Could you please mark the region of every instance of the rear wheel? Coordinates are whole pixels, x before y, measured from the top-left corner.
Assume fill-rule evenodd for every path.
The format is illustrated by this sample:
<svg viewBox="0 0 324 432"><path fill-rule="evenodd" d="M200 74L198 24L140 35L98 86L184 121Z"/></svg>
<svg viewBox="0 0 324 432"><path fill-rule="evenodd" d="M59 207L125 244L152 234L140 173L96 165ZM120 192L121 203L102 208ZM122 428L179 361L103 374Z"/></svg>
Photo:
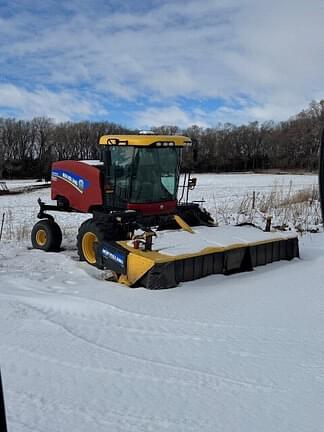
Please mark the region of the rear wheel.
<svg viewBox="0 0 324 432"><path fill-rule="evenodd" d="M62 238L62 233L59 225L55 222L49 219L45 219L40 221L35 224L32 230L31 235L31 241L34 248L39 249L46 251L59 251L61 246Z"/></svg>
<svg viewBox="0 0 324 432"><path fill-rule="evenodd" d="M79 229L77 237L77 244L78 254L81 261L85 261L90 264L100 267L97 262L95 248L96 244L104 240L111 240L116 239L117 235L117 231L115 226L111 223L106 224L101 222L96 222L92 219L89 219L82 223Z"/></svg>

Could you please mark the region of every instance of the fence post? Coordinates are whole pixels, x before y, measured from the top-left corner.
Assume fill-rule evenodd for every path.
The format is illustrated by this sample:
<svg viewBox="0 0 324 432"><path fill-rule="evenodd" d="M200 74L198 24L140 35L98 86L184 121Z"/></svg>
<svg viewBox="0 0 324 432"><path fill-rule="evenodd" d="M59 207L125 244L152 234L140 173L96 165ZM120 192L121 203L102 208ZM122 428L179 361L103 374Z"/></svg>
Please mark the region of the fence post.
<svg viewBox="0 0 324 432"><path fill-rule="evenodd" d="M2 237L4 222L5 217L5 213L3 213L2 218L0 233L0 242L2 238Z"/></svg>
<svg viewBox="0 0 324 432"><path fill-rule="evenodd" d="M255 207L255 199L256 195L255 191L253 191L252 204L252 208L254 211Z"/></svg>

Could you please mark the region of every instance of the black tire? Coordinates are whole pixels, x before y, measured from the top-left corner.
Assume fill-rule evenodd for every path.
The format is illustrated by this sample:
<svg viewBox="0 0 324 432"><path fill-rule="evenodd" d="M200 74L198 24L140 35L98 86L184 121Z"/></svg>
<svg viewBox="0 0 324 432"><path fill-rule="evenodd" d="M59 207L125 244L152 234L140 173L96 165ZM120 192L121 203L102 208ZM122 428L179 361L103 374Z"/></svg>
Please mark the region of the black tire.
<svg viewBox="0 0 324 432"><path fill-rule="evenodd" d="M178 211L179 214L188 225L193 227L194 226L201 226L199 225L208 226L214 226L214 221L212 217L209 212L204 209L200 207L195 207L197 208L190 208Z"/></svg>
<svg viewBox="0 0 324 432"><path fill-rule="evenodd" d="M204 208L199 208L199 211L197 215L200 220L200 223L201 225L212 226L210 227L215 226L215 221L209 212Z"/></svg>
<svg viewBox="0 0 324 432"><path fill-rule="evenodd" d="M62 233L60 228L58 224L53 221L48 219L44 219L36 223L33 228L31 234L31 240L32 244L35 249L40 249L46 251L59 251L62 241Z"/></svg>
<svg viewBox="0 0 324 432"><path fill-rule="evenodd" d="M78 230L77 241L77 248L80 261L86 261L88 264L93 265L99 268L102 268L94 257L95 253L93 247L93 256L91 260L84 249L83 239L87 235L94 235L97 239L94 241L100 242L104 240L116 240L118 236L118 231L113 223L106 223L95 221L91 218L82 223Z"/></svg>

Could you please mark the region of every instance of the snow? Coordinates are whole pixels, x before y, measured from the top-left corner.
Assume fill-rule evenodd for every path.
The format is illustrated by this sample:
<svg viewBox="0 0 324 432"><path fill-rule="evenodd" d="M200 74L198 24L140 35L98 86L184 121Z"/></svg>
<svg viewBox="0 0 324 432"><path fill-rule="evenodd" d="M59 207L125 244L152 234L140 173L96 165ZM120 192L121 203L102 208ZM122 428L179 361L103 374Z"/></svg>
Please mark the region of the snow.
<svg viewBox="0 0 324 432"><path fill-rule="evenodd" d="M296 233L288 232L264 232L251 226L243 226L239 227L233 226L211 227L201 226L199 227L193 227L193 234L182 230L176 231L167 231L157 232L157 237L153 237L153 249L161 252L162 254L174 256L184 254L197 253L208 247L228 247L232 245L257 243L262 241L265 242L273 240L279 240L289 238L296 237ZM128 244L132 247L133 243L131 240Z"/></svg>
<svg viewBox="0 0 324 432"><path fill-rule="evenodd" d="M60 215L65 234L65 251L57 254L28 249L29 241L7 241L0 243L0 359L10 432L155 431L259 432L288 431L319 432L323 430L324 370L324 233L303 235L300 239L301 259L270 264L250 272L228 276L216 275L192 282L181 284L172 290L150 291L142 288L132 289L105 280L105 273L78 261L74 243L78 215ZM24 195L0 197L0 209L13 209L13 224L31 223L32 210L36 216L35 203L38 196L48 196L49 190ZM246 176L238 176L240 187L225 186L228 194L244 193L244 188L256 181ZM211 193L217 193L218 176L204 177ZM301 183L317 181L304 176L297 179ZM265 188L267 182L263 177L260 182Z"/></svg>
<svg viewBox="0 0 324 432"><path fill-rule="evenodd" d="M13 191L17 189L20 189L24 187L35 186L37 186L45 184L45 182L44 181L32 180L6 180L3 182L5 182L9 190Z"/></svg>
<svg viewBox="0 0 324 432"><path fill-rule="evenodd" d="M99 160L81 160L78 162L86 163L84 164L95 166L103 165L103 162Z"/></svg>
<svg viewBox="0 0 324 432"><path fill-rule="evenodd" d="M248 193L269 192L274 189L282 189L287 191L291 188L295 191L299 190L307 186L312 186L318 183L318 176L309 174L305 175L288 175L260 174L201 174L193 176L198 178L197 187L190 194L190 199L197 200L205 199L207 207L211 208L220 201L225 201L231 198L231 200L238 200L243 197Z"/></svg>

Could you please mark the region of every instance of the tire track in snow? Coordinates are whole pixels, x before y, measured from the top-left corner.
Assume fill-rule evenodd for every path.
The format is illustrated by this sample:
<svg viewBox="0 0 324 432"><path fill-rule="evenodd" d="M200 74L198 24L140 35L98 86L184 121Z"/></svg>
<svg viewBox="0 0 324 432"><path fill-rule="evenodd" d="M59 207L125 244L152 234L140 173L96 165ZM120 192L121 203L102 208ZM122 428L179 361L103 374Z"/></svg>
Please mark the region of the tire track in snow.
<svg viewBox="0 0 324 432"><path fill-rule="evenodd" d="M67 293L61 292L58 296L68 298L74 302L84 300L87 308L89 303L94 303L101 306L102 311L96 310L92 313L81 313L64 310L64 314L70 316L85 320L90 316L100 323L100 325L106 323L110 328L110 322L106 317L107 309L121 316L124 323L125 316L130 315L130 322L134 322L134 316L139 318L141 324L144 320L152 322L164 323L171 326L170 331L174 332L174 322L183 325L202 327L206 329L234 329L250 331L255 330L259 331L264 338L263 330L275 332L284 336L286 340L287 329L283 327L265 326L260 325L256 326L246 325L240 325L219 321L216 323L207 321L179 319L153 315L132 311L109 303L79 295L75 296ZM46 305L49 302L43 302L36 298L32 302L26 298L23 302L15 296L13 296L16 301L32 306L37 303L36 307L44 313L56 312L61 310ZM57 297L58 293L51 293L39 290L34 292L40 294L46 298ZM300 329L289 328L289 332L296 334L296 342L300 340ZM324 336L324 331L319 329L317 334ZM305 336L315 333L313 331L309 332L305 330ZM12 296L7 293L0 293L1 296ZM168 334L167 331L162 333ZM191 335L188 331L186 334ZM102 315L99 315L101 311Z"/></svg>
<svg viewBox="0 0 324 432"><path fill-rule="evenodd" d="M277 386L271 385L265 385L252 381L250 382L226 377L221 375L203 371L198 369L178 365L162 360L150 359L112 348L92 340L83 335L78 334L65 324L60 323L50 318L45 313L46 320L55 325L60 327L68 333L81 341L101 350L137 361L170 368L174 370L181 371L189 374L193 374L197 377L199 382L204 386L206 385L206 380L214 380L218 388L221 382L253 390L257 389L265 391L271 391Z"/></svg>
<svg viewBox="0 0 324 432"><path fill-rule="evenodd" d="M111 367L108 369L89 366L81 366L68 362L60 360L41 354L36 353L25 348L19 347L10 347L7 345L0 345L5 349L12 351L21 351L31 356L37 360L41 360L83 371L88 370L100 373L109 373L118 374L128 378L162 382L177 386L179 385L192 386L199 388L208 388L217 391L221 388L226 389L227 385L254 392L256 391L271 392L275 390L276 392L281 391L275 384L267 385L261 384L256 381L247 381L231 378L217 374L179 365L164 361L144 358L105 346L89 340L72 332L71 330L53 321L52 324L62 328L69 334L84 343L86 343L100 350L138 362L161 368L158 373L164 376L156 376L156 370L152 370L152 374L144 374L138 371L134 374L124 372L119 369L115 369ZM170 378L170 371L174 372L173 378Z"/></svg>
<svg viewBox="0 0 324 432"><path fill-rule="evenodd" d="M62 311L58 308L47 306L47 300L45 304L37 298L33 300L27 298L22 301L19 298L19 303L47 316L55 314L60 314L65 318L71 317L90 324L89 327L93 327L93 321L100 323L100 329L106 328L110 330L113 328L122 330L136 334L150 335L155 337L160 336L168 340L182 340L187 341L215 343L223 343L227 352L240 356L269 359L269 357L279 360L278 356L272 354L267 351L263 354L259 352L255 354L244 347L236 349L229 349L228 340L231 339L233 344L239 344L243 335L239 334L230 335L227 331L225 338L223 334L219 335L219 330L224 328L239 332L243 331L249 333L249 340L255 340L256 344L251 345L258 346L261 341L263 347L272 346L275 340L276 344L283 343L293 349L299 349L301 338L300 330L289 329L289 333L295 335L295 338L290 337L287 341L287 329L270 327L242 326L235 326L224 324L212 324L192 321L193 322L163 318L161 319L153 317L158 325L157 330L153 329L149 329L143 324L142 315L137 313L138 317L138 321L133 319L129 320L125 319L124 315L117 310L123 324L126 321L126 325L115 324L115 318L112 322L104 315L71 312L67 310ZM192 324L198 324L197 328L202 328L207 335L200 332L192 333ZM307 341L309 332L304 330L303 334L304 340ZM183 325L184 322L191 327L189 331L184 330ZM162 321L163 325L170 328L162 331L160 321ZM78 297L67 295L74 300L78 300ZM174 322L183 324L175 328ZM324 332L318 331L319 336L323 334L324 338ZM145 322L150 321L147 315ZM131 325L127 325L127 322L131 322ZM266 333L262 330L267 329ZM153 325L149 322L150 327ZM180 334L176 332L180 330ZM256 331L255 335L252 331ZM284 360L288 360L286 356Z"/></svg>
<svg viewBox="0 0 324 432"><path fill-rule="evenodd" d="M192 335L192 333L188 333L179 335L175 333L175 329L172 327L172 334L168 331L160 331L150 330L134 327L134 321L131 326L119 326L106 322L107 326L111 331L111 327L131 332L136 335L140 334L152 336L160 336L166 339L167 343L171 339L175 340L179 339L185 341L217 343L224 343L225 349L227 354L232 356L268 360L270 358L277 361L282 359L294 364L294 358L278 356L268 353L267 350L263 353L258 352L254 353L245 347L234 349L228 347L228 339L231 338L232 342L231 346L240 342L240 335L230 337L227 333L226 338L222 338L215 336ZM82 332L74 329L72 327L60 322L56 319L50 318L50 314L57 313L57 308L47 307L32 306L29 299L18 303L41 315L46 317L46 320L61 326L73 336L78 337L82 340L99 348L106 349L117 354L142 361L146 361L158 364L166 364L164 360L146 359L136 355L123 351L115 349L104 344L100 344L91 338L84 336ZM85 322L89 322L87 318L80 314L71 314L67 313L61 317L68 315L72 317ZM300 337L296 340L288 343L297 350L300 345ZM259 339L264 347L265 341L265 336L263 333L261 338L257 335L254 337L257 344ZM274 384L271 380L270 384L261 384L261 386L268 387L274 387ZM272 334L267 344L272 346L274 338ZM102 331L102 320L97 318L98 322L100 321L100 331ZM173 363L166 363L172 366L178 366ZM223 376L222 379L233 379ZM287 346L288 341L285 339L285 345ZM198 370L201 374L206 372ZM89 328L94 327L90 324ZM60 309L58 313L62 313ZM252 335L249 335L250 340ZM277 336L276 343L278 343Z"/></svg>
<svg viewBox="0 0 324 432"><path fill-rule="evenodd" d="M206 427L212 427L213 425L209 422L202 419L197 422L189 421L184 418L180 420L168 417L162 417L154 415L140 415L136 412L128 407L125 411L120 411L109 409L109 411L105 410L105 415L109 415L113 418L107 419L102 419L98 422L97 417L93 416L88 408L84 407L81 409L72 405L67 401L63 404L57 400L51 401L51 404L46 403L45 400L34 393L30 392L19 392L8 389L8 393L14 395L15 399L19 399L27 402L37 403L41 411L48 409L55 412L56 416L58 410L70 415L71 413L76 414L81 417L86 417L93 425L97 423L104 425L108 423L120 425L120 423L125 423L129 426L151 426L151 423L154 422L154 432L158 426L161 430L170 430L170 427L176 427L175 431L178 431L179 426L185 427L184 431L191 430L195 431L200 430L206 430ZM202 427L205 429L197 429L197 427Z"/></svg>

